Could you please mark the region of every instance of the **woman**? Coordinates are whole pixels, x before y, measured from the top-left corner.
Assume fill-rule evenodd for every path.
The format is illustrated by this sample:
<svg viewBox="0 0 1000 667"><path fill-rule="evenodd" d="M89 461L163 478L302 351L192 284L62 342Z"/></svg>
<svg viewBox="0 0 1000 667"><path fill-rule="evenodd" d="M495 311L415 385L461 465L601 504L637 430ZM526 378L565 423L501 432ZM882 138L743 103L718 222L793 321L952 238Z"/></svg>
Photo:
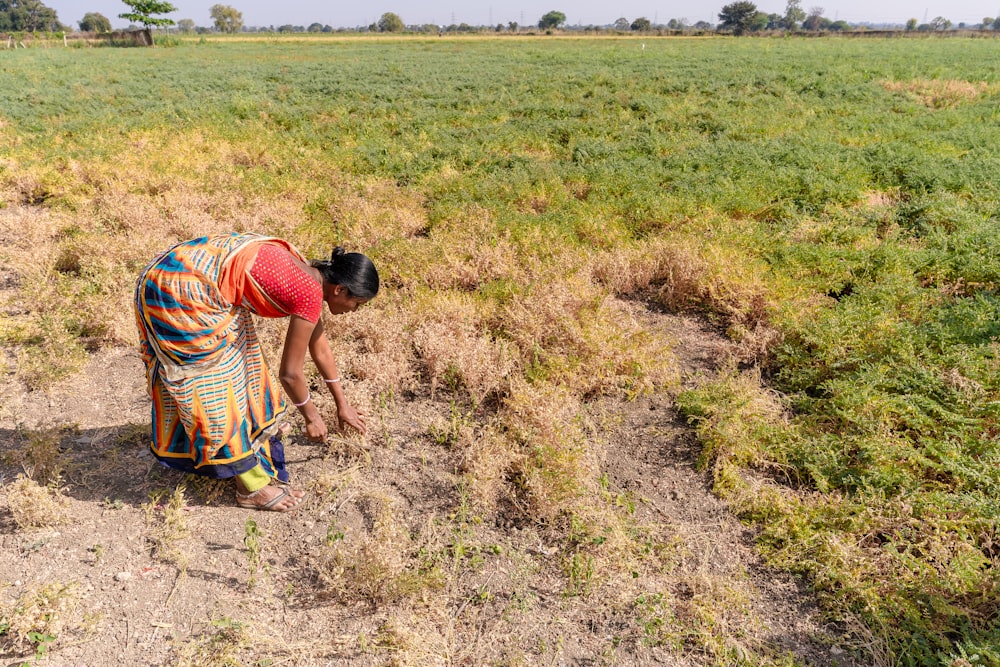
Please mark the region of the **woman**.
<svg viewBox="0 0 1000 667"><path fill-rule="evenodd" d="M196 239L173 246L144 270L137 283L135 302L141 354L146 366L148 390L152 398L152 452L164 464L184 471L216 478L236 477L238 506L275 511L288 511L300 505L304 493L270 481L287 482L281 437L280 419L287 407L267 368L251 317L290 317L278 374L283 390L305 420L307 438L318 443L326 440L327 427L311 399L303 369L307 349L336 403L340 430L348 426L365 434L365 418L345 400L337 365L327 341L320 316L323 302L334 315L352 312L378 294L379 280L375 267L366 256L336 248L329 261L309 262L287 241L253 234L227 234Z"/></svg>

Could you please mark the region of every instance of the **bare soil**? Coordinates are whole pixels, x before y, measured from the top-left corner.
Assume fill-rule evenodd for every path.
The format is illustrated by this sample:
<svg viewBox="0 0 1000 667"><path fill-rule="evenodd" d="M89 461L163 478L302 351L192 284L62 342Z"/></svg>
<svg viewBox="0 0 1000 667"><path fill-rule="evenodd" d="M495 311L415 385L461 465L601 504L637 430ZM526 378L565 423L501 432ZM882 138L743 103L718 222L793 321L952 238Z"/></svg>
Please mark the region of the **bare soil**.
<svg viewBox="0 0 1000 667"><path fill-rule="evenodd" d="M635 629L634 611L604 604L593 595L566 595L565 557L547 545L543 529L500 517L474 526L474 553L444 587L390 601L363 602L330 593L317 566L333 541L371 535L380 520L372 499L388 499L401 523L418 532L461 509L460 454L429 439L427 424L449 416L449 401L422 396L402 397L373 424L370 438L337 440L332 448L311 445L295 436L287 441L288 464L296 485L309 491L305 505L292 514L249 512L235 506L232 487L185 477L156 463L144 448L149 416L142 369L137 354L125 348L97 352L83 372L47 392L27 392L8 375L0 389L0 452L22 448L31 431L65 424L60 441L67 522L50 529L18 530L8 509L8 490L21 469L6 460L0 468L0 611L27 592L54 581L68 585L62 630L39 662L66 666L202 664L371 665L393 664L702 665L717 661L691 642L651 642ZM609 453L603 465L611 491L636 499L635 516L677 546L672 600L712 599L735 608L715 610L714 621L733 624L719 633L733 638L732 655L740 657L740 645L774 656L781 664L848 665L836 628L825 624L807 588L792 576L767 568L753 549L754 536L711 491L707 474L696 467L699 444L666 395L626 402L605 400L588 406ZM664 328L675 336L683 381L689 386L712 376L730 344L698 319L650 312L649 325ZM186 483L186 535L176 542L176 554L154 553L151 534L167 514L165 499L180 483ZM252 547L245 542L249 517L258 524L260 564L251 572ZM35 661L35 654L0 653L4 666ZM149 500L159 489L168 493L158 504Z"/></svg>

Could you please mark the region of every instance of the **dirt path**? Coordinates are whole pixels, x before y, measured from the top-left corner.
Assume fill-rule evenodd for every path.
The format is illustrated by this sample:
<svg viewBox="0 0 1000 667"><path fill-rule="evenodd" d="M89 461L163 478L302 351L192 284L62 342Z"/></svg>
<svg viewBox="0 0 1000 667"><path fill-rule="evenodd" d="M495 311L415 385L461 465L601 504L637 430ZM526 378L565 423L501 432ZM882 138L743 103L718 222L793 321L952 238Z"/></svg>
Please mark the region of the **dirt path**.
<svg viewBox="0 0 1000 667"><path fill-rule="evenodd" d="M0 610L45 585L65 585L48 591L62 624L43 664L72 666L191 664L353 665L416 664L712 665L712 661L683 637L648 633L670 622L653 599L626 611L587 596L565 596L565 566L534 526L468 524L468 531L442 534L438 517L453 516L461 507L459 454L427 438L428 423L449 417L449 404L424 398L397 402L367 444L342 440L335 452L294 441L288 447L289 467L310 492L306 507L292 515L249 513L232 506L231 490L218 484L188 481L184 509L173 510L167 501L184 476L156 465L142 447L148 415L140 361L131 350L112 350L99 353L83 372L47 394L23 392L8 379L0 392L0 446L5 452L25 447L27 431L66 423L77 427L59 434L68 522L53 529L18 530L7 508L18 468L10 459L0 462ZM752 535L709 490L707 475L694 467L699 445L665 396L630 402L603 402L589 407L611 454L604 463L610 492L634 498L638 520L670 535L677 554L669 592L673 614L689 613L683 627L694 627L702 613L730 656L765 646L775 658L792 655L798 664L848 665L803 586L790 577L766 569L752 550ZM666 328L676 339L685 384L700 382L727 353L727 343L695 319L656 314L649 325ZM392 556L404 547L417 554L450 554L450 560L429 563L454 575L398 599L379 587L401 571ZM332 548L351 542L343 536L362 536L351 548L369 550L351 563L330 558ZM341 596L323 580L350 567L356 587ZM1 664L19 664L32 656L0 652ZM636 631L636 613L646 621L646 637ZM159 489L160 503L149 503Z"/></svg>

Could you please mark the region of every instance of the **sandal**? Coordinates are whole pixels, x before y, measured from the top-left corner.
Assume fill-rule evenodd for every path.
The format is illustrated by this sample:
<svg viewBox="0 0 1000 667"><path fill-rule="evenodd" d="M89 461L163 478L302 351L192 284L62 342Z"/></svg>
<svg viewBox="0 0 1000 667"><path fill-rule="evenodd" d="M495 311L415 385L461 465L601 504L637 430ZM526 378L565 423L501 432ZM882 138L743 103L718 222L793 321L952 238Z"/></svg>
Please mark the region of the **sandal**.
<svg viewBox="0 0 1000 667"><path fill-rule="evenodd" d="M245 495L237 492L236 497L238 506L246 509L256 509L267 511L285 512L295 510L302 502L303 498L293 496L288 486L280 486L280 493L263 505L258 505L249 501L265 489L270 487L266 486L257 491ZM293 497L296 501L294 504L283 509L276 508L286 497Z"/></svg>

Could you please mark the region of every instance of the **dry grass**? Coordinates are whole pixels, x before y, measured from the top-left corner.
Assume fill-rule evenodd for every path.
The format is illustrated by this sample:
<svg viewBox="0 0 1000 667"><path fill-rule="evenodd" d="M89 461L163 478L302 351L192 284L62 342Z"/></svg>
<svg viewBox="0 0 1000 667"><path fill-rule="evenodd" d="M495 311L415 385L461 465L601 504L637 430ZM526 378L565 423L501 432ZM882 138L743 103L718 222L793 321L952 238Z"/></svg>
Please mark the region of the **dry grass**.
<svg viewBox="0 0 1000 667"><path fill-rule="evenodd" d="M761 362L780 338L780 333L769 323L778 307L769 296L774 288L768 284L767 269L744 256L721 246L705 246L700 240L663 239L635 247L625 247L596 256L591 268L592 277L616 294L624 296L644 296L672 312L694 312L709 313L725 323L727 336L738 343L737 355L743 362Z"/></svg>
<svg viewBox="0 0 1000 667"><path fill-rule="evenodd" d="M991 94L997 91L997 85L991 85L984 81L974 82L960 80L919 79L910 81L884 81L880 84L889 92L902 92L909 98L933 109L953 108L961 103L971 101L984 94Z"/></svg>
<svg viewBox="0 0 1000 667"><path fill-rule="evenodd" d="M472 505L476 512L485 516L491 516L496 512L499 500L508 493L508 478L523 455L514 449L500 426L491 424L460 443L462 450L462 465L463 481L468 491Z"/></svg>
<svg viewBox="0 0 1000 667"><path fill-rule="evenodd" d="M391 394L414 390L418 385L410 329L412 315L396 297L387 295L377 308L373 306L363 308L348 316L344 316L332 321L328 318L324 321L331 342L343 367L342 372L364 385L364 391L372 395Z"/></svg>
<svg viewBox="0 0 1000 667"><path fill-rule="evenodd" d="M504 407L503 416L506 427L521 445L523 455L516 463L515 470L519 478L518 482L530 503L527 514L540 521L555 522L566 510L575 506L596 489L600 461L594 448L588 446L587 433L581 420L582 410L577 398L564 388L552 385L535 386L522 382L518 383Z"/></svg>
<svg viewBox="0 0 1000 667"><path fill-rule="evenodd" d="M61 491L60 487L55 484L41 485L26 476L20 476L12 483L7 485L5 489L9 508L15 522L20 529L30 529L48 527L62 524L67 521L66 508L66 500Z"/></svg>
<svg viewBox="0 0 1000 667"><path fill-rule="evenodd" d="M394 184L373 178L357 182L350 180L346 174L336 173L322 176L329 194L329 200L320 202L311 208L312 226L325 232L317 239L330 245L302 248L312 252L318 257L326 257L332 245L350 244L352 248L362 249L375 247L388 240L413 237L427 226L422 198L411 190L402 189Z"/></svg>
<svg viewBox="0 0 1000 667"><path fill-rule="evenodd" d="M474 305L463 295L453 294L435 300L434 309L427 308L431 316L418 325L412 336L414 348L421 363L425 379L429 381L432 398L439 386L444 385L453 391L464 390L475 405L481 404L489 395L502 395L507 392L511 375L518 370L519 364L514 351L506 341L495 339L482 332L482 326Z"/></svg>
<svg viewBox="0 0 1000 667"><path fill-rule="evenodd" d="M190 535L186 516L185 487L182 483L164 500L167 495L165 490L152 495L149 503L143 505L146 521L146 537L155 556L166 562L174 564L182 571L186 569L188 558L181 543Z"/></svg>
<svg viewBox="0 0 1000 667"><path fill-rule="evenodd" d="M415 543L408 529L400 519L391 497L376 490L365 491L355 502L366 522L366 530L358 536L353 531L328 533L327 548L316 564L318 575L328 593L345 601L363 599L374 605L387 604L413 595L440 584L440 575L435 569L424 569L414 555ZM423 533L424 538L434 533L429 521Z"/></svg>
<svg viewBox="0 0 1000 667"><path fill-rule="evenodd" d="M480 208L474 208L456 217L453 221L440 222L432 229L424 247L414 246L415 250L425 257L433 257L435 261L417 263L421 273L413 276L435 290L455 289L469 291L495 281L511 281L515 283L523 283L529 280L532 272L530 266L525 266L526 256L520 250L508 232L498 232L486 211Z"/></svg>
<svg viewBox="0 0 1000 667"><path fill-rule="evenodd" d="M0 651L8 656L34 653L37 659L47 652L49 645L62 638L64 634L86 629L87 623L77 617L79 598L72 584L53 582L26 591L10 604L0 604Z"/></svg>
<svg viewBox="0 0 1000 667"><path fill-rule="evenodd" d="M257 647L262 639L251 624L227 618L214 619L206 632L196 636L176 649L173 663L178 667L230 667L244 664L242 654L252 647L254 654L258 653ZM265 643L269 647L273 647L275 642L273 637L269 637Z"/></svg>
<svg viewBox="0 0 1000 667"><path fill-rule="evenodd" d="M58 484L69 465L65 459L61 450L61 443L64 438L78 434L78 430L72 426L62 426L36 431L24 432L25 439L20 446L12 448L3 455L3 462L21 467L27 477L43 485Z"/></svg>

